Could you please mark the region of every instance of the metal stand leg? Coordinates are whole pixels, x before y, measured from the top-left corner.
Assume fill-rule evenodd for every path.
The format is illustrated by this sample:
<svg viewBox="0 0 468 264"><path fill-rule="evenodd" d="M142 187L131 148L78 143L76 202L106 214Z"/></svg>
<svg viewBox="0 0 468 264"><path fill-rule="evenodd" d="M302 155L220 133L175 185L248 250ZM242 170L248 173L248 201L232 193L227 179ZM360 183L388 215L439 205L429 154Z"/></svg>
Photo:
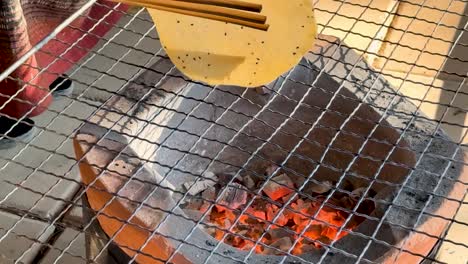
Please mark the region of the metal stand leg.
<svg viewBox="0 0 468 264"><path fill-rule="evenodd" d="M127 263L119 257L117 261L109 252L111 247L103 248L109 242L109 238L104 232L96 219L93 220L94 212L90 207L86 195L83 195L82 201L83 203L83 219L85 223L89 223L93 221L87 229L85 234L86 248L86 259L88 259L88 263L110 264L114 264ZM112 244L113 248L119 248Z"/></svg>

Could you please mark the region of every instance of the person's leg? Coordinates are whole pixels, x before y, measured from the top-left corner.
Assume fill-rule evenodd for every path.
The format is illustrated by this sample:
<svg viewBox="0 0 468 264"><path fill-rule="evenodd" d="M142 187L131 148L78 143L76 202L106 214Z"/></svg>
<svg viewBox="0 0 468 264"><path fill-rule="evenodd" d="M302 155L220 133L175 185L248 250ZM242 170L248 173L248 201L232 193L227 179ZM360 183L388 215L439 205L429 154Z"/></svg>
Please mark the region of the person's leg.
<svg viewBox="0 0 468 264"><path fill-rule="evenodd" d="M0 149L4 149L13 148L16 144L17 141L28 142L33 138L35 134L34 121L28 118L24 118L20 123L17 119L7 117L6 115L0 115ZM49 87L55 100L56 100L63 96L71 96L73 89L73 82L65 76L61 76L54 81Z"/></svg>

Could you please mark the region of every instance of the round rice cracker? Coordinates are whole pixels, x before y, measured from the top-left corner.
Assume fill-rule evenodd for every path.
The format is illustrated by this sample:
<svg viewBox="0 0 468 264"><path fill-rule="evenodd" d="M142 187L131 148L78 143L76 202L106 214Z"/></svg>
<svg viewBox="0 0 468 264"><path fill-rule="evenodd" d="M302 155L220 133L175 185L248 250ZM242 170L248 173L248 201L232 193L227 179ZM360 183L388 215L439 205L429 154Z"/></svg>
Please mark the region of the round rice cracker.
<svg viewBox="0 0 468 264"><path fill-rule="evenodd" d="M243 26L162 11L149 9L150 14L156 25L160 40L170 59L181 72L192 79L212 85L233 85L245 87L256 87L270 83L296 65L312 46L315 40L317 30L313 10L312 0L250 0L250 2L262 4L263 8L261 14L267 16L267 22L270 26L267 32L248 28Z"/></svg>

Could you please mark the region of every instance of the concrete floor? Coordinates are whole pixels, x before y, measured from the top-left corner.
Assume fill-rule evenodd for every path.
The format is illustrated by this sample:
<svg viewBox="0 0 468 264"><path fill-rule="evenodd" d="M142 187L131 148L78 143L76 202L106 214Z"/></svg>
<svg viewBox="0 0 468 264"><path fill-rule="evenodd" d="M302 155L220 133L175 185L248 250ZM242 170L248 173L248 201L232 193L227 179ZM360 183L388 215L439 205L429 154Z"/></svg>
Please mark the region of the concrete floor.
<svg viewBox="0 0 468 264"><path fill-rule="evenodd" d="M160 46L156 39L156 32L151 29L152 23L148 22L149 16L144 12L137 15L137 20L127 16L118 25L127 29L119 33L118 27L112 30L95 50L113 59L100 55L87 57L81 67L72 70L72 78L77 80L74 99L65 98L53 103L52 107L42 115L34 119L40 128L38 136L28 145L19 144L16 148L0 153L0 231L0 263L13 263L15 259L25 263L64 263L69 264L86 263L83 234L79 232L80 220L80 207L66 208L79 190L79 176L74 157L70 136L93 112L103 102L124 85L125 81L111 75L117 76L128 80L140 71L139 66L147 65L153 57L149 55L160 51ZM441 261L452 263L466 263L468 253L467 248L444 243L436 257ZM447 236L453 240L468 245L467 225L453 225ZM468 114L449 110L449 114L443 120L468 126ZM454 140L468 141L468 137L463 137L466 127L444 127ZM423 104L422 110L431 117L440 118L441 110L436 104ZM421 96L425 91L403 86L401 92L416 97ZM468 204L458 213L457 220L468 223ZM435 91L429 93L428 97L436 103L446 99ZM466 110L468 98L459 97L457 103ZM135 47L143 51L131 50L127 47ZM137 66L130 66L122 62L130 62ZM424 78L419 75L410 78ZM52 221L61 225L51 225ZM105 41L113 37L111 42ZM456 84L443 83L450 86Z"/></svg>

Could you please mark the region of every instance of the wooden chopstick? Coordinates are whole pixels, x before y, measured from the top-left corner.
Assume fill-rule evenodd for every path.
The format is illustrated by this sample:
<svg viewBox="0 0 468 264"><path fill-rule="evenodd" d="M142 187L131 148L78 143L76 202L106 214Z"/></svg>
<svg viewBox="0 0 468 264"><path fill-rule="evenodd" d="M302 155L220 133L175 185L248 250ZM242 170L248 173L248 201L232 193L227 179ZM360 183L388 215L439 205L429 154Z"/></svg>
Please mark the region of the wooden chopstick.
<svg viewBox="0 0 468 264"><path fill-rule="evenodd" d="M261 15L224 7L215 6L211 5L199 4L192 3L175 0L129 0L132 2L139 3L147 5L155 5L189 11L199 12L208 14L221 16L228 17L235 19L239 19L252 22L261 23L265 23L266 19L266 16Z"/></svg>
<svg viewBox="0 0 468 264"><path fill-rule="evenodd" d="M153 6L149 8L152 8L157 9L162 11L166 11L176 13L198 17L214 20L219 21L235 24L236 24L248 27L265 31L269 28L269 25L265 24L251 22L243 20L228 17L217 15L210 14L199 12L184 10L177 9L175 8L171 8L160 6Z"/></svg>
<svg viewBox="0 0 468 264"><path fill-rule="evenodd" d="M198 17L230 23L244 26L265 31L269 28L269 25L265 24L266 18L265 16L229 8L204 4L189 3L183 1L204 1L202 0L116 0L123 3L132 4L154 9ZM223 1L221 0L204 0L207 1Z"/></svg>
<svg viewBox="0 0 468 264"><path fill-rule="evenodd" d="M235 9L254 12L261 12L262 8L262 5L260 4L251 3L242 1L234 0L175 0L178 1L196 3L200 4L213 5L223 7L233 8Z"/></svg>

